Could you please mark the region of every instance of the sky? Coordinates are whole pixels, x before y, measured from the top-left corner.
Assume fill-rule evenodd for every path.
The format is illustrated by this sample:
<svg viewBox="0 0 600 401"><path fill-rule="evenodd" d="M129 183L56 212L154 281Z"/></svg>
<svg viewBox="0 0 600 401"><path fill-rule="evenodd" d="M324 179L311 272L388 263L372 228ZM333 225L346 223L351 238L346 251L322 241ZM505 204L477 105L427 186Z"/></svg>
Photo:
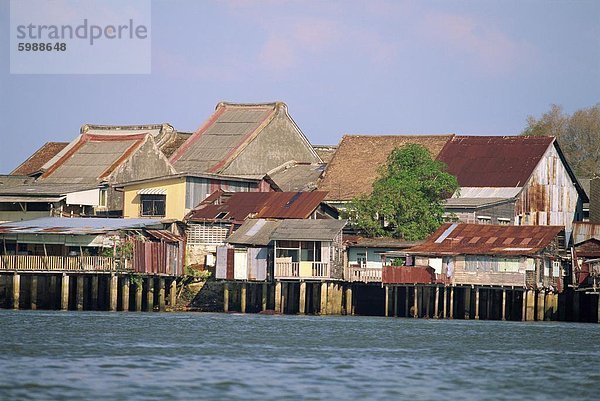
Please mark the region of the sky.
<svg viewBox="0 0 600 401"><path fill-rule="evenodd" d="M10 74L10 1L0 0L0 66L0 173L8 173L47 141L72 141L83 124L143 124L168 122L180 131L193 132L210 116L218 102L285 102L293 119L313 144L337 144L344 134L411 134L512 135L521 133L529 115L539 116L556 103L568 113L600 103L600 1L507 1L399 1L389 0L341 1L231 0L213 1L175 0L151 1L151 72L147 74L37 74ZM57 4L56 15L67 12L68 1Z"/></svg>

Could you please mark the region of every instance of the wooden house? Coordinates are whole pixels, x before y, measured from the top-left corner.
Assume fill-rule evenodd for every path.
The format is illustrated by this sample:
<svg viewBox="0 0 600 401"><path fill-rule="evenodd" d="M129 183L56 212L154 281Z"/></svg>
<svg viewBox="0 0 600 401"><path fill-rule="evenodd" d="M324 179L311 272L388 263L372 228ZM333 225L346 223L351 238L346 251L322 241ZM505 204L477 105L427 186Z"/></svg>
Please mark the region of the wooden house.
<svg viewBox="0 0 600 401"><path fill-rule="evenodd" d="M290 116L286 105L282 102L258 104L237 104L220 102L213 114L169 159L179 173L207 173L261 178L271 170L291 160L303 163L321 163L322 161L308 140Z"/></svg>
<svg viewBox="0 0 600 401"><path fill-rule="evenodd" d="M445 145L436 158L445 163L450 173L457 177L460 189L446 204L447 219L471 223L509 225L545 225L564 226L568 239L571 232L573 222L583 220L583 203L588 201L587 196L567 162L554 137L502 136L504 137L482 136L454 136Z"/></svg>

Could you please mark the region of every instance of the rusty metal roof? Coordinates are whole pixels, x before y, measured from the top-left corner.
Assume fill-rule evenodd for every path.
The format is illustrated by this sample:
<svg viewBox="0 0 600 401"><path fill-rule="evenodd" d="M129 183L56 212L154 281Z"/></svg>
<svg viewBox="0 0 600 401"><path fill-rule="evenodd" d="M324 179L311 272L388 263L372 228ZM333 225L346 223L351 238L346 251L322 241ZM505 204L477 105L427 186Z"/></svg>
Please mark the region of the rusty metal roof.
<svg viewBox="0 0 600 401"><path fill-rule="evenodd" d="M600 224L597 224L589 222L575 222L573 225L573 230L572 234L573 238L573 243L578 244L592 238L600 238Z"/></svg>
<svg viewBox="0 0 600 401"><path fill-rule="evenodd" d="M348 247L360 247L375 248L398 249L405 249L422 243L422 241L409 241L400 239L385 237L376 237L374 238L364 237L357 235L348 235L344 234L344 244Z"/></svg>
<svg viewBox="0 0 600 401"><path fill-rule="evenodd" d="M531 136L456 136L447 142L437 157L448 166L448 172L456 176L461 187L520 187L524 186L548 148L555 142L555 137Z"/></svg>
<svg viewBox="0 0 600 401"><path fill-rule="evenodd" d="M184 240L185 239L181 236L174 234L167 230L153 229L149 229L145 230L145 232L155 239L162 240L166 242L175 243L179 242Z"/></svg>
<svg viewBox="0 0 600 401"><path fill-rule="evenodd" d="M139 229L149 227L162 227L161 221L156 219L134 219L112 218L75 218L53 217L45 217L41 218L15 222L11 222L0 224L0 234L56 234L61 235L65 234L74 235L99 234L120 230Z"/></svg>
<svg viewBox="0 0 600 401"><path fill-rule="evenodd" d="M37 150L26 160L17 167L11 172L11 175L29 175L41 170L42 166L68 145L68 142L47 142Z"/></svg>
<svg viewBox="0 0 600 401"><path fill-rule="evenodd" d="M226 220L242 222L249 217L258 218L305 219L309 217L325 198L326 192L315 191L313 192L258 192L214 193L201 203L185 217L187 221L203 221Z"/></svg>
<svg viewBox="0 0 600 401"><path fill-rule="evenodd" d="M420 245L407 249L405 253L420 255L456 255L460 254L475 255L532 255L538 253L549 245L565 228L561 226L522 226L445 223Z"/></svg>

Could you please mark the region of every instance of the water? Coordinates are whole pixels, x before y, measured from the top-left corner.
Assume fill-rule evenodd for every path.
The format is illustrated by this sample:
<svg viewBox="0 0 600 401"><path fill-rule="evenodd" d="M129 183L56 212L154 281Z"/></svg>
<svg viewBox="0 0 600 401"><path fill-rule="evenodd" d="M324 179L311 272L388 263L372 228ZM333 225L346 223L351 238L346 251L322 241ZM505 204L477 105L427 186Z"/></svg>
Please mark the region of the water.
<svg viewBox="0 0 600 401"><path fill-rule="evenodd" d="M115 313L93 312L15 311L2 310L0 314L0 400L27 399L109 399L114 400L137 399L388 399L537 400L558 399L597 399L600 383L600 325L588 324L422 320L384 318L238 315L195 313Z"/></svg>

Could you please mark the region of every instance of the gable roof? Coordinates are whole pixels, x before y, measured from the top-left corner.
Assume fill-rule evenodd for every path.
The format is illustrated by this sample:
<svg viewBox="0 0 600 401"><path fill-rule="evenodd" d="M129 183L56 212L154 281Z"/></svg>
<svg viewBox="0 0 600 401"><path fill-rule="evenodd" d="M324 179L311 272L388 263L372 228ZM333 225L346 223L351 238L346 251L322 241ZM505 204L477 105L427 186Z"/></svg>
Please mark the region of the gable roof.
<svg viewBox="0 0 600 401"><path fill-rule="evenodd" d="M261 246L267 246L271 240L271 236L276 228L281 224L282 220L252 219L248 219L232 234L224 242L235 244Z"/></svg>
<svg viewBox="0 0 600 401"><path fill-rule="evenodd" d="M95 183L105 179L148 139L149 134L120 135L106 135L84 134L71 143L52 160L44 166L46 170L40 178L41 182L60 184L72 184Z"/></svg>
<svg viewBox="0 0 600 401"><path fill-rule="evenodd" d="M235 104L222 102L217 105L215 113L171 156L170 160L178 172L217 172L231 161L270 121L275 115L278 107L285 106L281 103L247 104Z"/></svg>
<svg viewBox="0 0 600 401"><path fill-rule="evenodd" d="M558 234L565 230L563 226L522 226L475 224L445 223L421 244L405 250L408 254L427 255L456 255L460 254L475 255L510 255L515 256L536 254L551 244Z"/></svg>
<svg viewBox="0 0 600 401"><path fill-rule="evenodd" d="M461 187L522 187L529 179L538 164L548 149L555 141L554 137L532 136L454 136L444 147L437 158L448 166L448 172L457 177L458 182Z"/></svg>
<svg viewBox="0 0 600 401"><path fill-rule="evenodd" d="M271 236L271 240L295 240L318 241L332 241L340 233L347 222L346 220L320 219L294 220L284 220L276 227Z"/></svg>
<svg viewBox="0 0 600 401"><path fill-rule="evenodd" d="M10 174L13 175L21 175L26 176L38 172L42 167L46 163L67 146L69 142L47 142L37 150L28 158L13 170Z"/></svg>
<svg viewBox="0 0 600 401"><path fill-rule="evenodd" d="M242 222L250 216L256 218L286 218L305 219L309 217L325 198L326 193L317 191L313 192L244 192L226 193L217 191L203 201L186 216L185 221L204 221L225 220L237 222Z"/></svg>
<svg viewBox="0 0 600 401"><path fill-rule="evenodd" d="M316 189L318 180L322 174L326 166L325 164L313 163L300 163L293 161L284 164L268 172L268 176L273 180L278 187L285 191L312 191Z"/></svg>
<svg viewBox="0 0 600 401"><path fill-rule="evenodd" d="M349 201L357 196L371 193L373 184L379 176L379 168L385 164L389 155L394 149L409 144L419 144L427 148L431 154L435 158L447 142L452 138L453 134L445 135L391 135L379 136L357 135L344 135L331 161L328 165L321 180L318 185L319 190L330 192L325 200L334 200Z"/></svg>

